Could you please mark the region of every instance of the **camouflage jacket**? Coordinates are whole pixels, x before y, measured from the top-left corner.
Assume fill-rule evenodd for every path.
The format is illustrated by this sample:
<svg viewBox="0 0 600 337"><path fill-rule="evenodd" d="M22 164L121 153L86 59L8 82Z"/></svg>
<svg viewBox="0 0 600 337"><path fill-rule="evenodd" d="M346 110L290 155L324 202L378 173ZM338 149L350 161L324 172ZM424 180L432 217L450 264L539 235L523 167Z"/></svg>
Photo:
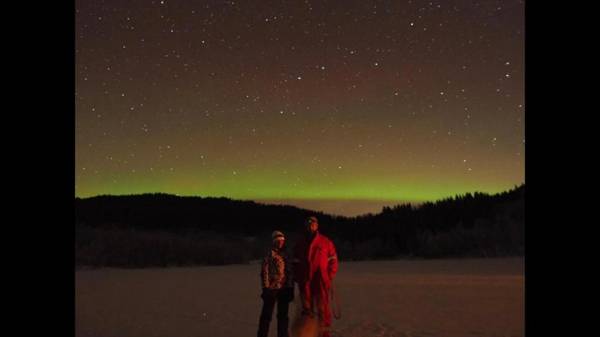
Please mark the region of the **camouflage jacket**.
<svg viewBox="0 0 600 337"><path fill-rule="evenodd" d="M280 289L284 287L293 287L293 279L291 275L291 263L287 262L289 261L288 254L284 251L280 252L274 249L270 249L263 260L261 270L261 282L263 288L274 289Z"/></svg>

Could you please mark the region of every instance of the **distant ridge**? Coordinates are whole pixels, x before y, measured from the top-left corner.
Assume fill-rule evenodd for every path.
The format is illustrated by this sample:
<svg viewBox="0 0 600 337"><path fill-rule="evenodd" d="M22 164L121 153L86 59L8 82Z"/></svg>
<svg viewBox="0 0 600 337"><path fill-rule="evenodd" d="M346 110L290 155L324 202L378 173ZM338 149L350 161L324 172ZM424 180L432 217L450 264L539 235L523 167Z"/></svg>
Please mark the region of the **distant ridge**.
<svg viewBox="0 0 600 337"><path fill-rule="evenodd" d="M522 256L524 251L524 210L525 184L508 191L492 195L478 192L469 193L418 205L404 204L383 208L381 212L353 217L335 216L287 205L267 205L252 201L233 200L223 197L178 196L162 193L112 196L108 195L85 198L75 198L76 232L76 253L78 265L140 266L238 263L260 258L270 241L270 233L275 229L284 231L292 246L303 232L303 221L310 215L316 215L320 223L320 231L331 238L336 245L340 259L353 260L405 257Z"/></svg>
<svg viewBox="0 0 600 337"><path fill-rule="evenodd" d="M279 227L283 229L290 229L293 223L301 223L308 215L316 215L325 221L334 217L317 211L308 210L288 205L274 205L258 203L253 201L231 199L222 197L179 196L162 193L147 193L136 195L104 195L85 198L76 198L75 202L76 214L76 223L91 226L112 225L145 229L155 229L174 230L192 228L221 231L240 231L246 233L254 232L255 224Z"/></svg>
<svg viewBox="0 0 600 337"><path fill-rule="evenodd" d="M110 224L124 226L131 226L142 229L165 229L200 228L214 230L254 232L258 224L262 227L279 227L283 229L298 229L291 224L300 224L308 215L318 215L322 222L346 222L354 219L379 218L385 214L410 207L414 211L433 208L441 205L448 206L466 198L497 200L523 198L525 183L510 190L492 195L480 192L468 193L431 202L425 202L417 206L409 204L402 204L390 207L383 207L381 212L374 214L366 214L352 217L333 215L289 205L269 204L246 200L239 200L221 197L181 196L164 193L150 193L126 195L102 195L84 198L75 197L76 223L94 226Z"/></svg>

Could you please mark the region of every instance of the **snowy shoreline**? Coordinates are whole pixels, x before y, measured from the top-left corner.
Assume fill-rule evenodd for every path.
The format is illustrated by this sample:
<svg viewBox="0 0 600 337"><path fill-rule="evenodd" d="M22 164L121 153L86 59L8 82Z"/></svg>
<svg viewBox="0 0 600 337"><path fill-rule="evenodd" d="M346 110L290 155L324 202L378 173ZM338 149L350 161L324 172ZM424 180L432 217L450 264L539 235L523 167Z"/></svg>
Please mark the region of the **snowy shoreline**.
<svg viewBox="0 0 600 337"><path fill-rule="evenodd" d="M343 318L333 323L334 337L402 336L488 336L495 335L524 336L524 258L459 258L461 259L358 261L342 262L335 282L342 304ZM260 307L259 271L256 264L237 265L132 269L106 268L76 271L76 337L102 336L106 337L195 336L229 337L255 335ZM273 318L271 335L274 336L276 318ZM293 318L296 303L292 303L290 311Z"/></svg>

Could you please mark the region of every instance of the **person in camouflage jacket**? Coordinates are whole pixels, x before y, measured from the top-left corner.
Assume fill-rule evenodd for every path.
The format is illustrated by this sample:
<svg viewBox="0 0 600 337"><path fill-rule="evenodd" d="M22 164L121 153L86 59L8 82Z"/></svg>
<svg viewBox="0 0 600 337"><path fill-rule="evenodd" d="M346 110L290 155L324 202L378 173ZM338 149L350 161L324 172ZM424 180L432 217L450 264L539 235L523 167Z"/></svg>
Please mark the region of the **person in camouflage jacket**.
<svg viewBox="0 0 600 337"><path fill-rule="evenodd" d="M259 320L259 325L257 335L259 337L267 337L275 303L277 303L277 337L289 337L289 319L288 314L289 304L294 298L293 278L291 272L291 266L285 247L285 237L281 231L274 231L272 234L272 247L266 255L262 262L260 275L262 290L261 296L263 304Z"/></svg>

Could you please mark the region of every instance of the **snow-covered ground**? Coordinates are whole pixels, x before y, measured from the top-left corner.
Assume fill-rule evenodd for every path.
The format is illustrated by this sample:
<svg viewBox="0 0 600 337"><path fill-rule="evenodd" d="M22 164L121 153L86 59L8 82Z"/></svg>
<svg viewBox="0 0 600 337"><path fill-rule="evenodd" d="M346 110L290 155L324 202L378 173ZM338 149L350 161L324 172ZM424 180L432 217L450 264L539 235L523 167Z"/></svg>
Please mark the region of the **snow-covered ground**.
<svg viewBox="0 0 600 337"><path fill-rule="evenodd" d="M335 282L342 310L342 319L333 321L332 337L366 337L413 336L466 337L485 336L511 337L524 336L524 285L523 258L503 258L499 259L463 259L342 262ZM76 272L76 337L220 337L255 336L261 306L258 264L228 266L130 270L118 269L81 270ZM276 317L274 313L270 336L275 336ZM295 316L296 302L290 305L291 320Z"/></svg>

